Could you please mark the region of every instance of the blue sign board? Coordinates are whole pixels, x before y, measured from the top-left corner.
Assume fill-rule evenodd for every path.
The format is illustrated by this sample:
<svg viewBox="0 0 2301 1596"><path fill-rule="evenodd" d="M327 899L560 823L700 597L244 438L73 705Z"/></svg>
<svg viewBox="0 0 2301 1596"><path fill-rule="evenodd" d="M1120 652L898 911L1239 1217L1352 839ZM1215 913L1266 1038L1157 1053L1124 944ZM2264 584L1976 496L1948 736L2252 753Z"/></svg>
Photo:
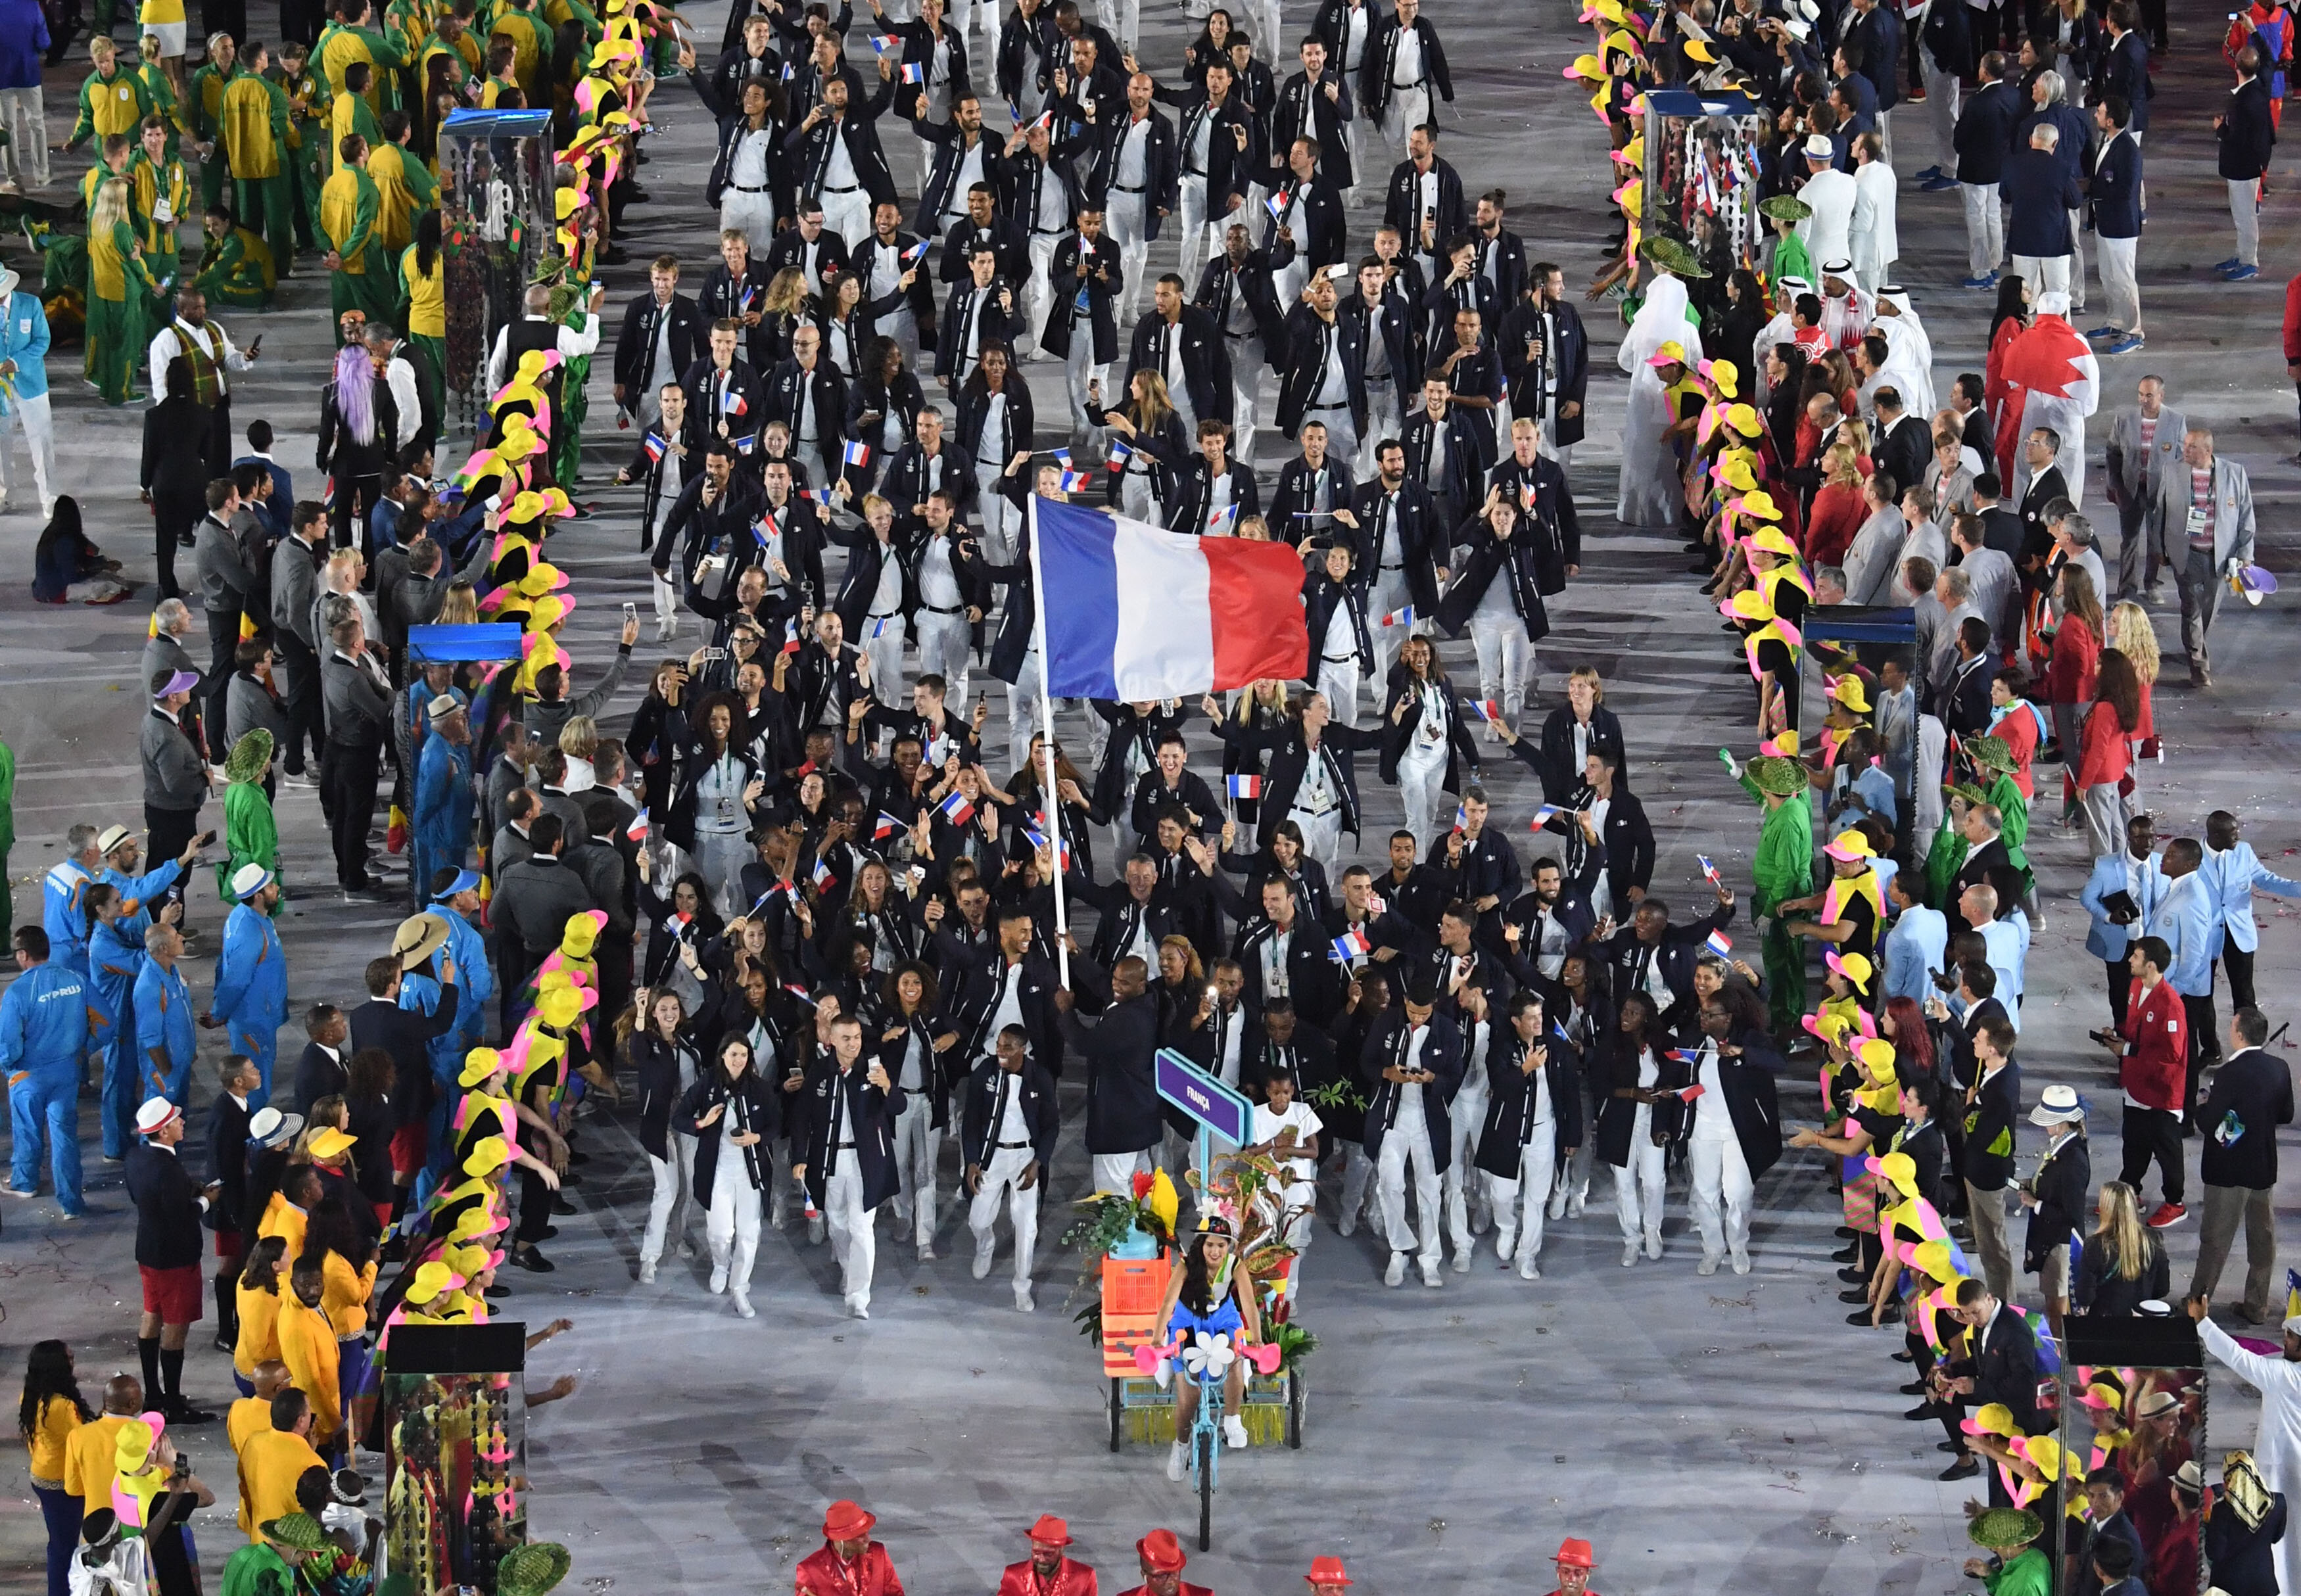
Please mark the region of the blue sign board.
<svg viewBox="0 0 2301 1596"><path fill-rule="evenodd" d="M1252 1105L1241 1094L1203 1071L1177 1051L1162 1048L1155 1057L1155 1082L1161 1098L1204 1127L1235 1145L1243 1146L1250 1141Z"/></svg>

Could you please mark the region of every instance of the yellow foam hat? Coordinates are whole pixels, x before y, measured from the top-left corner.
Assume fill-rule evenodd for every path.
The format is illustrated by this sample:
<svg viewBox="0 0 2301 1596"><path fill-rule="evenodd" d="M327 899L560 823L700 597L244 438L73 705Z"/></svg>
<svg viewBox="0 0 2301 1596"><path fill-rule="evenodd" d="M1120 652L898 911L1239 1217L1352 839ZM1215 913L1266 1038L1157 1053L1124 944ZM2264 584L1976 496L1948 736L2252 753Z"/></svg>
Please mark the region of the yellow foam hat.
<svg viewBox="0 0 2301 1596"><path fill-rule="evenodd" d="M315 1132L308 1145L308 1149L314 1159L328 1159L336 1157L347 1151L355 1144L357 1138L330 1125Z"/></svg>
<svg viewBox="0 0 2301 1596"><path fill-rule="evenodd" d="M539 992L535 1007L544 1024L555 1030L562 1030L572 1025L580 1018L583 1007L581 995L570 987Z"/></svg>
<svg viewBox="0 0 2301 1596"><path fill-rule="evenodd" d="M565 588L570 583L566 572L548 563L537 563L514 586L514 590L525 597L540 597ZM544 497L539 494L535 496L540 501Z"/></svg>
<svg viewBox="0 0 2301 1596"><path fill-rule="evenodd" d="M1848 710L1857 713L1868 713L1871 706L1867 698L1863 682L1860 677L1849 672L1846 675L1838 678L1833 686L1831 697Z"/></svg>
<svg viewBox="0 0 2301 1596"><path fill-rule="evenodd" d="M1745 402L1738 402L1728 407L1726 414L1726 422L1729 428L1742 436L1754 438L1760 433L1761 423L1758 414L1753 406Z"/></svg>
<svg viewBox="0 0 2301 1596"><path fill-rule="evenodd" d="M1599 56L1594 54L1586 54L1577 57L1563 74L1568 78L1594 81L1602 81L1607 76L1603 64Z"/></svg>
<svg viewBox="0 0 2301 1596"><path fill-rule="evenodd" d="M155 1432L151 1425L139 1418L129 1420L121 1425L115 1437L113 1459L115 1473L136 1474L143 1469L149 1458L155 1441Z"/></svg>
<svg viewBox="0 0 2301 1596"><path fill-rule="evenodd" d="M1763 521L1775 521L1779 519L1781 512L1769 492L1760 490L1747 493L1727 506L1750 518Z"/></svg>
<svg viewBox="0 0 2301 1596"><path fill-rule="evenodd" d="M573 958L589 958L596 946L598 935L605 926L607 917L604 911L594 910L571 915L565 924L560 951Z"/></svg>
<svg viewBox="0 0 2301 1596"><path fill-rule="evenodd" d="M553 594L537 600L530 611L526 623L526 630L531 632L544 631L563 623L573 607L573 599Z"/></svg>
<svg viewBox="0 0 2301 1596"><path fill-rule="evenodd" d="M1756 490L1756 479L1747 458L1738 454L1727 455L1721 462L1720 473L1725 483L1743 494Z"/></svg>
<svg viewBox="0 0 2301 1596"><path fill-rule="evenodd" d="M1738 590L1721 606L1725 613L1735 618L1753 621L1767 621L1773 618L1774 611L1764 596L1753 589Z"/></svg>
<svg viewBox="0 0 2301 1596"><path fill-rule="evenodd" d="M1706 375L1722 397L1732 397L1736 395L1738 384L1738 369L1733 362L1722 359L1714 359L1707 363Z"/></svg>
<svg viewBox="0 0 2301 1596"><path fill-rule="evenodd" d="M1778 525L1766 525L1750 539L1755 548L1793 559L1800 557L1796 546Z"/></svg>
<svg viewBox="0 0 2301 1596"><path fill-rule="evenodd" d="M1891 1152L1878 1160L1878 1174L1895 1189L1907 1196L1916 1196L1916 1171L1913 1159L1907 1153Z"/></svg>
<svg viewBox="0 0 2301 1596"><path fill-rule="evenodd" d="M1857 1057L1876 1082L1882 1085L1893 1080L1897 1056L1893 1043L1881 1039L1869 1039L1861 1042L1855 1050Z"/></svg>
<svg viewBox="0 0 2301 1596"><path fill-rule="evenodd" d="M556 213L558 220L565 221L571 217L583 204L582 196L572 187L564 187L556 190L554 202Z"/></svg>
<svg viewBox="0 0 2301 1596"><path fill-rule="evenodd" d="M446 1262L434 1260L426 1262L419 1266L406 1293L406 1301L412 1303L429 1303L444 1292L460 1287L464 1279Z"/></svg>
<svg viewBox="0 0 2301 1596"><path fill-rule="evenodd" d="M1692 59L1706 63L1715 63L1716 58L1715 52L1708 42L1701 40L1688 40L1684 46L1686 54Z"/></svg>
<svg viewBox="0 0 2301 1596"><path fill-rule="evenodd" d="M476 1048L468 1052L458 1078L460 1086L466 1089L476 1087L504 1067L499 1051L489 1048Z"/></svg>
<svg viewBox="0 0 2301 1596"><path fill-rule="evenodd" d="M462 1167L466 1174L477 1177L483 1177L499 1169L510 1161L511 1154L508 1145L503 1137L486 1137L477 1142L463 1162Z"/></svg>

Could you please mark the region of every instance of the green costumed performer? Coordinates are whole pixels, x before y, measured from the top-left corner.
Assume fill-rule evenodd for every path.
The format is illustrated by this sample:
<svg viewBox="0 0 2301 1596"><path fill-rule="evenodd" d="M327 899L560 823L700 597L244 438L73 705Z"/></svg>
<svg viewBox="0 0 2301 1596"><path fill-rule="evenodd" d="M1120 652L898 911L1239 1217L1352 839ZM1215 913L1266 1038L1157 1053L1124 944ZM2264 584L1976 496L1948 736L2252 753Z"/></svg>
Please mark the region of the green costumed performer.
<svg viewBox="0 0 2301 1596"><path fill-rule="evenodd" d="M1737 773L1743 788L1765 806L1761 833L1753 868L1755 886L1752 916L1764 924L1761 949L1771 1028L1777 1038L1795 1038L1805 1008L1804 951L1783 912L1783 905L1809 896L1812 886L1812 823L1810 784L1804 768L1797 760L1765 755L1753 759Z"/></svg>
<svg viewBox="0 0 2301 1596"><path fill-rule="evenodd" d="M274 746L273 733L258 727L244 734L230 749L224 769L227 784L224 794L227 856L216 865L219 897L230 901L230 882L242 866L254 862L278 876L278 832L273 808L263 785L270 769ZM276 903L272 912L275 916L281 911Z"/></svg>

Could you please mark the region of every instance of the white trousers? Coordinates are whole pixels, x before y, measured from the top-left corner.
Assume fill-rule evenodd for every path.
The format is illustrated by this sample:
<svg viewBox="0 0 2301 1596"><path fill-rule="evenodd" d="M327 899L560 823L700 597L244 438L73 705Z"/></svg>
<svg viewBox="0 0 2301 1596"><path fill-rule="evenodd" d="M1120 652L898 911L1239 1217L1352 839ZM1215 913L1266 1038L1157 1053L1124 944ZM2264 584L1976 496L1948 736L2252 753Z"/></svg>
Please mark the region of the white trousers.
<svg viewBox="0 0 2301 1596"><path fill-rule="evenodd" d="M1961 81L1957 75L1940 70L1929 59L1923 63L1922 74L1927 91L1929 117L1937 149L1938 170L1945 176L1955 177L1958 158L1954 146L1954 130L1961 102Z"/></svg>
<svg viewBox="0 0 2301 1596"><path fill-rule="evenodd" d="M1017 1183L1032 1160L1032 1150L1027 1149L996 1149L968 1207L968 1224L979 1249L988 1251L995 1246L995 1226L1001 1199L1005 1199L1015 1241L1013 1282L1018 1288L1031 1283L1034 1258L1040 1192L1038 1184L1025 1190Z"/></svg>
<svg viewBox="0 0 2301 1596"><path fill-rule="evenodd" d="M651 572L651 590L654 614L659 621L674 621L678 618L679 595L672 581L667 575Z"/></svg>
<svg viewBox="0 0 2301 1596"><path fill-rule="evenodd" d="M1053 290L1050 279L1051 262L1060 238L1033 234L1029 240L1031 277L1024 290L1028 340L1033 348L1039 347L1050 316L1053 302Z"/></svg>
<svg viewBox="0 0 2301 1596"><path fill-rule="evenodd" d="M1516 1180L1487 1175L1488 1194L1497 1229L1497 1256L1523 1268L1537 1259L1543 1240L1546 1204L1552 1184L1556 1148L1554 1129L1549 1123L1534 1126L1531 1140L1522 1149L1519 1176Z"/></svg>
<svg viewBox="0 0 2301 1596"><path fill-rule="evenodd" d="M830 1240L841 1268L843 1298L849 1306L868 1308L875 1258L874 1212L864 1206L861 1175L857 1157L851 1154L838 1159L835 1170L825 1182L824 1207Z"/></svg>
<svg viewBox="0 0 2301 1596"><path fill-rule="evenodd" d="M1487 1092L1482 1081L1475 1094L1468 1079L1449 1108L1451 1146L1449 1166L1442 1182L1448 1237L1459 1258L1469 1252L1473 1219L1483 1231L1494 1207L1483 1176L1475 1167L1476 1149L1485 1115Z"/></svg>
<svg viewBox="0 0 2301 1596"><path fill-rule="evenodd" d="M1404 808L1403 827L1412 832L1418 846L1427 846L1438 815L1447 764L1445 748L1443 745L1435 748L1411 748L1398 763L1398 785Z"/></svg>
<svg viewBox="0 0 2301 1596"><path fill-rule="evenodd" d="M965 614L941 614L922 607L916 617L919 674L939 673L947 682L946 702L955 712L966 707L970 625Z"/></svg>
<svg viewBox="0 0 2301 1596"><path fill-rule="evenodd" d="M1074 442L1102 424L1100 414L1089 414L1089 386L1106 395L1109 364L1092 360L1093 338L1091 325L1082 322L1073 326L1066 363L1066 381Z"/></svg>
<svg viewBox="0 0 2301 1596"><path fill-rule="evenodd" d="M1125 283L1114 305L1117 321L1122 326L1133 321L1147 266L1150 246L1146 219L1147 194L1125 192L1113 186L1106 198L1106 235L1120 250Z"/></svg>
<svg viewBox="0 0 2301 1596"><path fill-rule="evenodd" d="M2069 255L2042 257L2016 255L2011 257L2011 268L2013 273L2021 276L2034 296L2046 292L2068 292L2071 285L2071 258Z"/></svg>
<svg viewBox="0 0 2301 1596"><path fill-rule="evenodd" d="M7 493L6 458L8 452L6 419L13 419L22 433L30 460L34 482L43 516L53 515L55 499L54 481L56 473L54 443L54 423L49 397L45 394L29 397L15 397L9 400L9 418L0 418L0 497Z"/></svg>
<svg viewBox="0 0 2301 1596"><path fill-rule="evenodd" d="M665 1160L648 1155L653 1182L648 1215L639 1253L640 1262L651 1265L661 1258L668 1237L674 1246L683 1236L688 1223L696 1138L673 1131L667 1132L667 1146L672 1157ZM757 1201L754 1191L751 1204L753 1244L757 1238ZM715 1200L720 1182L715 1181Z"/></svg>
<svg viewBox="0 0 2301 1596"><path fill-rule="evenodd" d="M1355 729L1359 721L1358 692L1361 666L1354 656L1348 662L1341 663L1321 658L1318 673L1317 690L1327 698L1332 717L1344 726Z"/></svg>
<svg viewBox="0 0 2301 1596"><path fill-rule="evenodd" d="M999 489L1005 462L989 465L978 458L975 466L978 487L978 504L983 552L992 564L1010 563L1017 548L1024 515Z"/></svg>
<svg viewBox="0 0 2301 1596"><path fill-rule="evenodd" d="M862 624L863 634L858 644L869 662L873 691L883 703L901 703L906 690L903 662L908 624L900 614L875 619L866 616Z"/></svg>
<svg viewBox="0 0 2301 1596"><path fill-rule="evenodd" d="M36 87L0 90L0 127L4 127L9 141L5 148L6 172L10 180L24 187L46 188L51 176L41 88Z"/></svg>
<svg viewBox="0 0 2301 1596"><path fill-rule="evenodd" d="M1731 1136L1710 1137L1696 1134L1689 1143L1690 1208L1706 1257L1717 1257L1722 1250L1745 1256L1748 1248L1753 1180L1737 1140Z"/></svg>
<svg viewBox="0 0 2301 1596"><path fill-rule="evenodd" d="M1123 47L1131 49L1138 40L1140 29L1139 0L1096 0L1095 12L1101 24Z"/></svg>
<svg viewBox="0 0 2301 1596"><path fill-rule="evenodd" d="M1381 118L1382 131L1386 141L1402 158L1406 155L1408 137L1412 129L1432 120L1433 104L1428 88L1425 85L1403 90L1393 89ZM1418 247L1418 238L1408 238L1409 247Z"/></svg>
<svg viewBox="0 0 2301 1596"><path fill-rule="evenodd" d="M1381 440L1398 439L1402 430L1402 419L1396 388L1387 378L1370 382L1367 389L1367 425L1355 450L1349 455L1339 457L1351 460L1358 481L1367 481L1377 474L1375 453ZM1336 457L1330 436L1328 456Z"/></svg>
<svg viewBox="0 0 2301 1596"><path fill-rule="evenodd" d="M761 1229L761 1193L749 1183L739 1149L723 1145L707 1221L707 1235L714 1272L724 1270L731 1290L745 1291L749 1283Z"/></svg>
<svg viewBox="0 0 2301 1596"><path fill-rule="evenodd" d="M773 192L744 193L731 188L724 192L720 208L720 230L740 229L747 235L752 255L763 260L774 238L774 210Z"/></svg>
<svg viewBox="0 0 2301 1596"><path fill-rule="evenodd" d="M729 917L742 907L741 876L743 866L756 857L755 848L743 832L698 831L696 835L695 864L713 898L714 905Z"/></svg>
<svg viewBox="0 0 2301 1596"><path fill-rule="evenodd" d="M1050 740L1055 734L1050 715L1042 714L1040 696L1041 674L1037 649L1033 648L1026 650L1017 672L1017 682L1006 684L1011 763L1014 768L1021 769L1029 764L1030 740L1034 730L1044 731Z"/></svg>
<svg viewBox="0 0 2301 1596"><path fill-rule="evenodd" d="M852 248L856 241L874 236L873 207L868 192L858 186L845 191L825 190L818 196L824 211L825 230L834 232ZM883 332L890 330L884 322L878 329Z"/></svg>
<svg viewBox="0 0 2301 1596"><path fill-rule="evenodd" d="M2109 325L2128 331L2140 331L2141 322L2135 260L2138 238L2097 238L2096 259L2101 280L2105 320Z"/></svg>
<svg viewBox="0 0 2301 1596"><path fill-rule="evenodd" d="M1375 656L1369 684L1377 711L1383 706L1386 679L1415 628L1404 623L1384 625L1384 616L1398 613L1410 603L1410 593L1402 569L1374 571L1366 596L1369 636ZM1360 535L1367 531L1362 522Z"/></svg>
<svg viewBox="0 0 2301 1596"><path fill-rule="evenodd" d="M894 1123L894 1142L900 1191L894 1202L899 1221L908 1218L914 1226L915 1242L923 1246L931 1243L937 1224L938 1165L942 1132L933 1126L933 1108L925 1091L906 1095L906 1107Z"/></svg>
<svg viewBox="0 0 2301 1596"><path fill-rule="evenodd" d="M1255 335L1226 334L1226 351L1231 363L1234 416L1230 456L1239 464L1251 464L1256 417L1260 413L1259 385L1266 357L1261 338ZM1283 536L1283 529L1273 529L1275 536Z"/></svg>
<svg viewBox="0 0 2301 1596"><path fill-rule="evenodd" d="M1441 1211L1443 1204L1442 1186L1427 1127L1393 1126L1385 1136L1376 1161L1384 1227L1390 1249L1394 1253L1417 1252L1423 1267L1435 1268L1443 1257ZM1408 1220L1406 1181L1410 1162L1413 1169L1415 1213L1420 1237Z"/></svg>
<svg viewBox="0 0 2301 1596"><path fill-rule="evenodd" d="M1962 184L1961 188L1969 247L1970 275L1978 279L1994 273L2004 255L2004 222L1998 184Z"/></svg>
<svg viewBox="0 0 2301 1596"><path fill-rule="evenodd" d="M2071 294L2073 310L2082 312L2086 307L2086 277L2084 247L2083 213L2081 209L2071 209L2065 213L2071 241L2071 276L2065 290Z"/></svg>
<svg viewBox="0 0 2301 1596"><path fill-rule="evenodd" d="M1367 1157L1360 1142L1342 1141L1343 1157L1337 1216L1353 1223L1368 1209L1369 1188L1378 1189L1374 1161Z"/></svg>
<svg viewBox="0 0 2301 1596"><path fill-rule="evenodd" d="M1557 424L1554 419L1545 416L1538 420L1538 428L1544 448L1543 452L1552 457L1560 466L1560 471L1570 474L1572 444L1560 444L1557 438Z"/></svg>
<svg viewBox="0 0 2301 1596"><path fill-rule="evenodd" d="M1613 1169L1619 1226L1625 1241L1636 1241L1648 1237L1659 1240L1663 1216L1666 1181L1665 1149L1652 1141L1651 1107L1640 1104L1636 1111L1627 1163Z"/></svg>
<svg viewBox="0 0 2301 1596"><path fill-rule="evenodd" d="M1533 644L1523 622L1514 615L1499 622L1473 619L1471 631L1478 665L1481 697L1500 703L1502 714L1514 727L1521 705L1532 693L1537 680L1537 665ZM1507 579L1498 572L1494 580L1499 582Z"/></svg>
<svg viewBox="0 0 2301 1596"><path fill-rule="evenodd" d="M1150 1150L1146 1149L1125 1153L1091 1155L1093 1191L1124 1195L1131 1194L1133 1177L1136 1172L1150 1173L1156 1167Z"/></svg>
<svg viewBox="0 0 2301 1596"><path fill-rule="evenodd" d="M2237 238L2236 259L2243 264L2257 266L2259 263L2258 179L2226 181L2230 206Z"/></svg>
<svg viewBox="0 0 2301 1596"><path fill-rule="evenodd" d="M1209 176L1202 173L1184 175L1180 180L1179 208L1179 272L1186 284L1195 286L1198 266L1209 253L1220 253L1223 244L1210 236L1217 222L1209 212Z"/></svg>

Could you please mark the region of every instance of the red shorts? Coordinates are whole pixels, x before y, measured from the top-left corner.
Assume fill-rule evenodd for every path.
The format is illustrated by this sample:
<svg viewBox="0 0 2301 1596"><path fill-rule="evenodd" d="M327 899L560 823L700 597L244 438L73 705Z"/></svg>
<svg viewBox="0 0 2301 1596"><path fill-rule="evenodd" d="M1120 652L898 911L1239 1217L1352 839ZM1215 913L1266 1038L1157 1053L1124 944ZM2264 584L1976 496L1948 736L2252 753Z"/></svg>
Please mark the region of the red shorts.
<svg viewBox="0 0 2301 1596"><path fill-rule="evenodd" d="M214 1254L219 1258L238 1258L244 1255L241 1234L237 1231L218 1230L214 1233Z"/></svg>
<svg viewBox="0 0 2301 1596"><path fill-rule="evenodd" d="M205 1281L197 1264L161 1270L139 1266L143 1295L143 1311L157 1316L164 1324L190 1324L202 1319L205 1295Z"/></svg>
<svg viewBox="0 0 2301 1596"><path fill-rule="evenodd" d="M425 1163L428 1141L427 1126L423 1121L418 1121L395 1130L390 1143L391 1166L396 1175L412 1176L421 1172Z"/></svg>

